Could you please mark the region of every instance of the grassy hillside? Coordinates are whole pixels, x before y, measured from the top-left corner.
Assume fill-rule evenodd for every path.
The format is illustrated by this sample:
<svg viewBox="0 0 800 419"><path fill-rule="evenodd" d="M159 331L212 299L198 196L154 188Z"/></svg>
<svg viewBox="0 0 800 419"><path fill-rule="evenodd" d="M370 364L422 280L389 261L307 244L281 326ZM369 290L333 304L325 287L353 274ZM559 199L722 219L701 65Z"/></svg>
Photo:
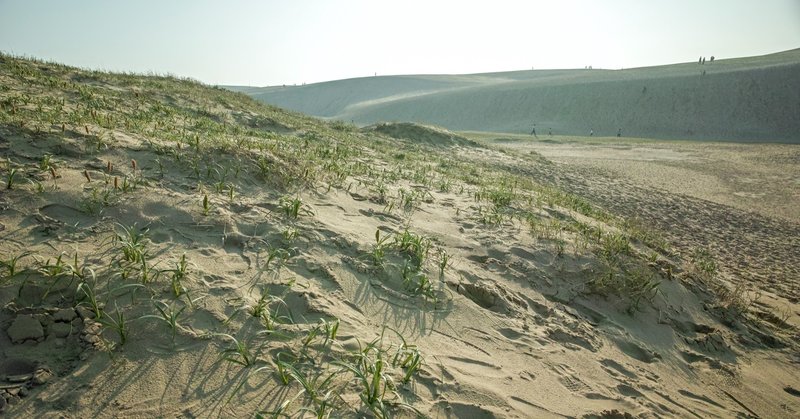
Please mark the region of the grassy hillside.
<svg viewBox="0 0 800 419"><path fill-rule="evenodd" d="M596 189L613 183L553 163L536 154L485 146L442 129L409 124L383 124L362 130L348 124L323 121L263 104L244 95L182 79L89 71L0 54L0 402L0 409L15 417L506 417L733 416L775 416L800 411L792 362L797 352L797 316L756 300L766 275L784 292L769 298L798 301L796 253L773 253L773 259L742 265L735 258L751 254L735 235L757 226L759 243L791 243L798 228L698 200L669 199L618 183L625 196ZM658 214L666 209L678 220L692 220L672 235L652 227L658 223L629 214ZM705 237L693 241L698 213L715 234L712 245L735 244L720 259ZM614 211L587 196L623 196Z"/></svg>
<svg viewBox="0 0 800 419"><path fill-rule="evenodd" d="M566 70L528 71L465 76L415 76L362 78L295 87L278 87L247 91L258 100L320 116L366 124L384 120L400 120L440 125L449 129L528 133L535 122L539 133L552 131L557 135L587 135L591 129L598 135L616 135L618 128L629 137L753 141L800 142L800 77L800 49L767 56L715 61L700 65L695 63L622 70Z"/></svg>

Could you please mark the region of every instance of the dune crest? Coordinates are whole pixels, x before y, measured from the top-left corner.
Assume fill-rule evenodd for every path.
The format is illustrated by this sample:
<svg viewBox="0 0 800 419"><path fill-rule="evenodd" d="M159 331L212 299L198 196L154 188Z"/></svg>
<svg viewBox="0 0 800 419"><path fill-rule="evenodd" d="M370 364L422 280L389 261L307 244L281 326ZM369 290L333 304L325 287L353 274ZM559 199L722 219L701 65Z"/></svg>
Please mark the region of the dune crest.
<svg viewBox="0 0 800 419"><path fill-rule="evenodd" d="M246 93L261 101L318 116L369 125L386 120L399 120L443 126L447 129L518 133L530 133L533 124L537 124L540 133L551 130L558 135L587 135L614 136L621 129L625 136L645 138L800 143L800 81L796 76L800 70L800 50L796 50L756 57L721 59L702 65L694 62L662 66L619 70L535 70L454 76L447 75L385 76L335 81L295 87L246 88Z"/></svg>

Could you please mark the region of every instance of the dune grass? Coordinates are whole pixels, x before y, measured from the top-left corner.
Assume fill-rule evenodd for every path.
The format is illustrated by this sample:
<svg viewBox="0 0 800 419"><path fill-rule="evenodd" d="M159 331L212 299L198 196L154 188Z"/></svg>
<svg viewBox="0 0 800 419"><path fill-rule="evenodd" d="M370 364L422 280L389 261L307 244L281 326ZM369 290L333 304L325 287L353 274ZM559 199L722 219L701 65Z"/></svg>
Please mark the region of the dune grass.
<svg viewBox="0 0 800 419"><path fill-rule="evenodd" d="M15 135L53 143L56 148L87 156L95 164L90 171L84 162L70 166L68 158L47 153L2 165L6 189L20 199L58 192L68 179L86 180L78 197L60 197L100 224L107 209L147 198L170 188L192 190L188 223L211 224L218 214L236 214L257 207L269 214L267 233L254 234L240 245L252 255L256 272L239 298L228 299L220 329L253 319L258 326L245 337L228 331L203 335L217 344L221 363L251 370L257 378L301 391L267 406L261 415L307 414L332 417L342 412L388 417L399 409L415 412L400 396L397 388L412 381L425 366L423 351L397 332L385 333L349 352L339 344L340 321L334 318L305 320L293 317L286 299L296 286L288 279L301 251L334 244L308 240L306 228L314 223L315 211L305 197L335 193L361 195L398 220L399 230L376 229L373 237L362 237L362 247L335 244L370 266L366 275L395 284L423 310L451 298L444 280L454 274L454 252L413 222L413 217L446 193L474 204L476 208L454 208L454 214L489 231L507 226L550 246L556 258L587 251L600 260L596 277L586 279L587 291L619 299L632 314L656 297L663 275L653 263L669 253L667 241L640 222L621 219L594 204L530 176L479 158L454 159L452 155L419 143L363 133L348 124L318 120L258 103L246 96L179 78L89 71L2 55L0 61L1 86L13 86L0 90L0 125ZM70 281L66 299L75 306L85 308L107 329L119 349L129 342L147 318L169 333L171 343L186 330L184 320L200 308L194 303L203 298L202 273L183 253L152 243L148 227L113 223L107 240L81 262L76 252L72 264L58 256L22 252L2 257L2 284L18 280L49 281L53 290L62 281ZM698 271L712 276L717 266L700 252L692 259ZM246 193L257 187L271 198L249 203ZM125 150L129 155L116 166L106 159L115 150ZM362 406L348 406L340 395L357 394ZM121 145L133 137L145 139L135 149ZM281 280L290 283L284 292L271 292ZM53 182L52 191L44 188L47 173ZM642 244L655 253L652 258L639 249ZM281 130L262 128L267 122ZM530 164L546 164L534 158Z"/></svg>

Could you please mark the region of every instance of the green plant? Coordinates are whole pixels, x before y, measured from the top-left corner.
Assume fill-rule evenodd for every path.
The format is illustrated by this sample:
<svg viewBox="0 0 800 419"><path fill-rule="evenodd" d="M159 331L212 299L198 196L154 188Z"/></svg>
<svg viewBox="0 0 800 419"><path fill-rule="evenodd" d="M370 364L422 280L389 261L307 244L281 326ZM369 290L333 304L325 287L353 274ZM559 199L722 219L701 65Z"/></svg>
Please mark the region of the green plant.
<svg viewBox="0 0 800 419"><path fill-rule="evenodd" d="M39 164L39 169L44 172L48 171L53 168L54 168L52 161L52 157L50 154L47 154L43 155L41 160Z"/></svg>
<svg viewBox="0 0 800 419"><path fill-rule="evenodd" d="M82 210L91 215L100 215L106 207L109 207L118 203L119 201L118 193L114 190L104 188L92 187L91 190L84 192L82 200L80 204Z"/></svg>
<svg viewBox="0 0 800 419"><path fill-rule="evenodd" d="M255 162L259 174L264 180L268 180L271 170L271 164L269 160L264 157L259 157Z"/></svg>
<svg viewBox="0 0 800 419"><path fill-rule="evenodd" d="M116 180L117 179L115 176L115 188L117 188L124 193L127 193L137 188L141 180L135 175L125 175L122 179L122 181L118 183Z"/></svg>
<svg viewBox="0 0 800 419"><path fill-rule="evenodd" d="M282 306L288 314L288 307L282 298L270 295L267 291L264 291L255 304L246 308L249 314L253 317L261 319L266 329L270 331L274 330L275 324L279 322L286 323L291 323L291 318L287 315L280 315L277 307L273 309L273 305Z"/></svg>
<svg viewBox="0 0 800 419"><path fill-rule="evenodd" d="M45 186L39 181L35 179L28 179L29 183L33 186L34 190L38 193L43 193L45 190Z"/></svg>
<svg viewBox="0 0 800 419"><path fill-rule="evenodd" d="M297 368L297 364L287 364L283 366L286 374L300 384L304 392L312 401L317 406L321 405L327 407L330 403L330 392L325 392L328 386L339 371L330 372L325 379L321 379L325 373L311 374L308 377Z"/></svg>
<svg viewBox="0 0 800 419"><path fill-rule="evenodd" d="M15 180L15 176L17 173L17 169L15 168L10 168L8 173L6 177L6 189L10 190L14 188L13 187Z"/></svg>
<svg viewBox="0 0 800 419"><path fill-rule="evenodd" d="M301 211L306 214L311 214L310 210L304 207L302 200L298 197L290 198L284 197L280 199L280 207L283 209L286 216L291 219L297 219Z"/></svg>
<svg viewBox="0 0 800 419"><path fill-rule="evenodd" d="M416 345L409 345L403 336L395 331L395 332L402 341L394 355L391 362L393 367L403 369L405 372L401 380L405 384L409 382L420 370L423 364L423 357Z"/></svg>
<svg viewBox="0 0 800 419"><path fill-rule="evenodd" d="M288 227L282 231L282 235L285 242L289 242L290 243L292 242L298 237L299 233L297 229L297 228L290 226Z"/></svg>
<svg viewBox="0 0 800 419"><path fill-rule="evenodd" d="M601 256L610 262L615 262L620 255L630 254L631 251L629 239L622 233L608 233L603 236L602 237L600 245L601 245Z"/></svg>
<svg viewBox="0 0 800 419"><path fill-rule="evenodd" d="M85 260L83 263L79 262L78 254L77 250L72 259L72 264L68 265L68 269L73 279L85 280L87 275L86 273L87 271L91 272L91 268L87 267Z"/></svg>
<svg viewBox="0 0 800 419"><path fill-rule="evenodd" d="M289 368L293 365L288 362L283 360L282 356L286 355L290 355L284 352L277 353L275 358L276 372L280 380L283 385L288 385L290 381Z"/></svg>
<svg viewBox="0 0 800 419"><path fill-rule="evenodd" d="M328 342L335 341L340 323L340 319L336 318L330 322L324 319L320 319L321 326L324 332L325 340L323 344L327 344Z"/></svg>
<svg viewBox="0 0 800 419"><path fill-rule="evenodd" d="M161 271L152 266L148 264L148 257L147 253L143 253L140 259L139 266L139 273L142 284L147 284L156 281L160 275Z"/></svg>
<svg viewBox="0 0 800 419"><path fill-rule="evenodd" d="M277 266L278 268L284 264L291 256L291 255L287 249L278 247L269 247L268 252L267 259L264 265L264 270L269 270L271 265L273 261L277 262Z"/></svg>
<svg viewBox="0 0 800 419"><path fill-rule="evenodd" d="M557 239L555 243L556 247L556 253L558 257L563 257L565 250L565 245L566 245L565 241L561 239Z"/></svg>
<svg viewBox="0 0 800 419"><path fill-rule="evenodd" d="M225 181L221 181L223 180L213 183L214 190L219 194L220 194L224 191L225 191L227 185L226 185Z"/></svg>
<svg viewBox="0 0 800 419"><path fill-rule="evenodd" d="M417 268L421 268L424 263L431 246L431 241L423 236L412 233L406 229L402 234L396 235L394 237L394 245L400 252L404 253L410 257L412 262Z"/></svg>
<svg viewBox="0 0 800 419"><path fill-rule="evenodd" d="M700 274L705 279L713 278L717 271L717 263L711 252L706 249L700 248L695 248L691 255L690 260L696 272Z"/></svg>
<svg viewBox="0 0 800 419"><path fill-rule="evenodd" d="M360 391L359 396L363 404L378 418L392 417L390 410L393 407L402 407L421 415L419 411L407 404L397 401L399 399L390 368L399 368L404 370L402 381L406 383L410 381L412 377L418 373L423 363L422 355L416 346L408 344L403 335L391 328L385 327L380 335L372 341L364 346L359 343L359 350L350 352L349 357L332 363L352 373ZM401 339L401 344L392 356L390 353L392 345L388 348L384 348L386 328L392 331Z"/></svg>
<svg viewBox="0 0 800 419"><path fill-rule="evenodd" d="M419 269L418 267L406 263L403 267L402 271L403 281L403 285L407 291L414 295L422 296L427 300L436 303L438 300L433 284L427 274Z"/></svg>
<svg viewBox="0 0 800 419"><path fill-rule="evenodd" d="M118 227L122 229L122 232L115 232L114 241L119 244L125 261L132 262L141 262L146 253L146 244L148 228L138 229L135 224L131 227L127 227L121 224L117 224Z"/></svg>
<svg viewBox="0 0 800 419"><path fill-rule="evenodd" d="M404 189L399 189L399 196L400 206L404 211L408 213L412 212L417 209L420 201L425 201L426 199L430 199L430 192L421 192L416 190L412 190L408 191Z"/></svg>
<svg viewBox="0 0 800 419"><path fill-rule="evenodd" d="M375 266L382 266L384 262L385 254L386 249L387 245L386 243L391 236L387 236L381 237L379 228L375 234L375 243L372 250L371 254L373 262Z"/></svg>
<svg viewBox="0 0 800 419"><path fill-rule="evenodd" d="M3 277L6 279L11 279L21 272L17 269L17 264L21 259L30 255L30 252L23 252L19 254L11 257L5 260L0 260L0 267L6 268L6 275Z"/></svg>
<svg viewBox="0 0 800 419"><path fill-rule="evenodd" d="M140 318L152 318L161 322L167 326L171 333L171 339L174 345L177 332L182 328L178 321L181 314L186 308L187 306L182 307L176 311L175 308L160 301L154 301L154 305L160 315L145 315Z"/></svg>
<svg viewBox="0 0 800 419"><path fill-rule="evenodd" d="M96 318L100 323L116 332L119 339L119 343L122 347L126 344L129 334L128 323L125 317L124 311L120 310L118 306L115 303L115 309L114 313L109 313L106 311L102 312L103 316Z"/></svg>
<svg viewBox="0 0 800 419"><path fill-rule="evenodd" d="M440 278L444 276L445 271L449 264L450 258L450 257L446 250L443 249L439 249L439 264L438 262L439 272Z"/></svg>
<svg viewBox="0 0 800 419"><path fill-rule="evenodd" d="M373 414L380 418L390 417L388 410L390 406L385 399L387 391L392 392L395 387L392 377L385 370L384 353L374 340L358 353L351 362L336 362L335 364L351 372L355 377L360 389L359 397L364 405L368 407Z"/></svg>
<svg viewBox="0 0 800 419"><path fill-rule="evenodd" d="M82 293L83 295L82 301L77 304L80 305L86 305L90 308L94 315L95 319L99 319L103 314L103 307L98 300L94 285L94 276L92 273L92 284L86 281L79 282L76 293Z"/></svg>
<svg viewBox="0 0 800 419"><path fill-rule="evenodd" d="M183 281L187 277L188 273L188 263L186 259L186 254L184 253L181 258L176 264L175 269L170 270L166 272L171 272L171 288L175 296L175 297L179 297L184 293L188 292L187 288L184 286Z"/></svg>
<svg viewBox="0 0 800 419"><path fill-rule="evenodd" d="M37 271L44 276L52 278L56 278L63 275L67 273L67 267L66 262L63 261L63 254L61 254L56 258L55 262L51 263L49 259L40 266Z"/></svg>
<svg viewBox="0 0 800 419"><path fill-rule="evenodd" d="M49 259L36 270L43 276L50 278L52 281L43 296L44 299L57 285L62 277L70 276L70 286L76 278L84 282L87 278L87 272L94 274L91 268L87 267L85 263L81 264L78 258L77 250L70 265L63 261L63 254L60 254L52 264Z"/></svg>
<svg viewBox="0 0 800 419"><path fill-rule="evenodd" d="M252 317L259 319L265 327L265 331L261 333L267 335L276 333L275 326L280 323L289 324L294 323L288 307L283 299L264 290L254 304L245 304L235 309L225 322L226 324L230 322L240 313L245 313Z"/></svg>
<svg viewBox="0 0 800 419"><path fill-rule="evenodd" d="M257 412L256 415L256 419L265 419L267 414L269 418L276 419L282 417L289 418L293 417L285 412L288 406L304 393L302 391L298 393L292 398L284 400L276 409L267 411L266 410ZM288 378L287 383L288 385Z"/></svg>
<svg viewBox="0 0 800 419"><path fill-rule="evenodd" d="M202 202L202 206L203 210L202 213L205 217L209 214L210 210L210 206L209 199L207 194L204 194Z"/></svg>
<svg viewBox="0 0 800 419"><path fill-rule="evenodd" d="M616 295L628 302L627 312L632 313L638 311L643 300L652 301L657 293L660 282L651 270L646 266L636 266L632 268L620 270L611 265L607 265L605 270L595 278L588 283L595 292L606 295Z"/></svg>
<svg viewBox="0 0 800 419"><path fill-rule="evenodd" d="M227 334L219 335L231 341L232 346L221 351L219 361L225 361L245 367L251 367L262 361L259 360L256 354L252 352L245 342L237 340L234 336Z"/></svg>
<svg viewBox="0 0 800 419"><path fill-rule="evenodd" d="M164 164L160 157L157 157L154 162L156 163L157 167L157 172L159 176L159 178L164 178L165 170Z"/></svg>

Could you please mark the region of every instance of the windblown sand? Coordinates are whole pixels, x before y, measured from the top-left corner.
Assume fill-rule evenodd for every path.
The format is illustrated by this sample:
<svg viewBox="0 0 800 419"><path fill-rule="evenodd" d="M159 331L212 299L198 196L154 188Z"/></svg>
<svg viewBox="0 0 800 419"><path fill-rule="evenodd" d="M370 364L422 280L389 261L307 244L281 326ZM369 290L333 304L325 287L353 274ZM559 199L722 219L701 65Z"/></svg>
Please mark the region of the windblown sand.
<svg viewBox="0 0 800 419"><path fill-rule="evenodd" d="M695 62L640 68L607 70L589 69L530 70L466 75L415 75L370 77L342 80L298 86L254 87L232 87L267 103L318 116L369 125L382 121L407 121L440 126L453 130L529 133L535 123L540 134L553 130L557 135L588 135L591 129L597 135L614 136L620 127L627 136L688 140L728 140L735 141L800 143L800 77L800 48L763 56L716 60L703 66Z"/></svg>

